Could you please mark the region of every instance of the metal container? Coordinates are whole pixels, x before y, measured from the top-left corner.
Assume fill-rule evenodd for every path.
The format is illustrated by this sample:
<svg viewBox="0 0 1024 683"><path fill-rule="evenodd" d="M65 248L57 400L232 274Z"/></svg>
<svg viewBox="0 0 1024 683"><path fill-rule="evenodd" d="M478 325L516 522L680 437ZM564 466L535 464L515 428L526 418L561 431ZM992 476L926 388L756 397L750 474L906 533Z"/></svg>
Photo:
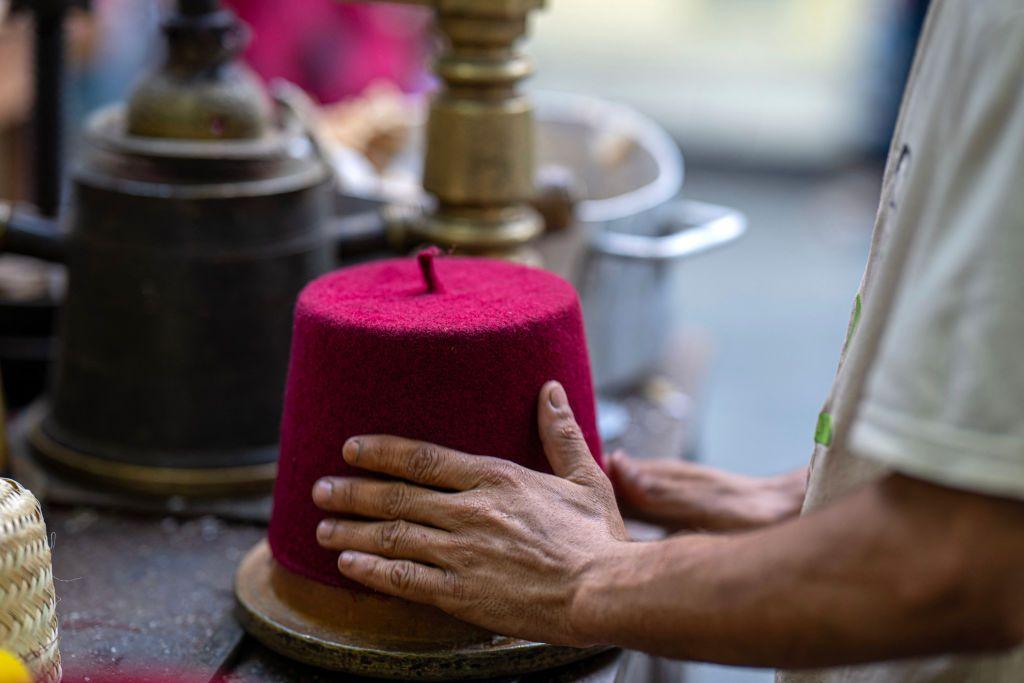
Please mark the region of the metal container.
<svg viewBox="0 0 1024 683"><path fill-rule="evenodd" d="M680 289L673 284L673 269L685 259L727 244L741 236L746 226L744 217L735 210L695 201L677 200L634 217L593 224L587 250L578 275L578 282L584 309L595 383L600 394L613 394L628 391L650 375L661 363L674 314L681 308Z"/></svg>
<svg viewBox="0 0 1024 683"><path fill-rule="evenodd" d="M568 168L581 187L582 199L575 205L575 216L586 231L585 250L571 274L582 299L596 390L603 395L628 391L655 371L661 362L673 314L681 308L678 292L672 285L673 268L687 258L735 240L745 231L745 219L736 211L703 203L674 199L683 187L684 161L675 141L656 123L628 107L580 95L547 94L537 98L542 166Z"/></svg>
<svg viewBox="0 0 1024 683"><path fill-rule="evenodd" d="M303 284L332 268L334 244L327 235L326 220L332 211L332 178L328 168L315 157L300 130L286 128L256 139L193 142L126 136L120 107L97 114L88 127L85 156L73 173L71 225L66 242L68 283L49 409L30 438L39 456L51 463L126 487L196 494L211 489L266 485L273 477L280 406L289 350L291 309Z"/></svg>
<svg viewBox="0 0 1024 683"><path fill-rule="evenodd" d="M215 0L181 0L163 24L168 43L166 61L136 88L127 107L115 106L93 115L86 129L82 155L72 170L69 201L57 227L44 219L0 204L0 249L67 263L68 292L59 323L57 358L48 398L31 416L27 439L37 460L76 479L134 491L171 495L235 494L270 488L276 469L278 423L289 352L293 303L301 287L336 264L335 179L291 101L283 99L276 111L254 78L237 59L245 43L245 28Z"/></svg>
<svg viewBox="0 0 1024 683"><path fill-rule="evenodd" d="M536 112L536 155L539 178L555 176L572 186L574 219L586 231L582 250L550 260L547 265L572 278L580 291L587 327L595 384L601 395L631 388L657 367L670 329L669 312L680 308L670 281L673 267L689 257L736 240L745 230L745 220L737 211L698 202L673 201L683 187L684 161L676 143L658 124L628 107L584 95L537 91L533 96ZM417 180L422 164L422 129L414 127L406 146L378 179L368 173L369 164L356 165L344 160L339 170L343 183L362 192L368 198L412 202L425 201Z"/></svg>

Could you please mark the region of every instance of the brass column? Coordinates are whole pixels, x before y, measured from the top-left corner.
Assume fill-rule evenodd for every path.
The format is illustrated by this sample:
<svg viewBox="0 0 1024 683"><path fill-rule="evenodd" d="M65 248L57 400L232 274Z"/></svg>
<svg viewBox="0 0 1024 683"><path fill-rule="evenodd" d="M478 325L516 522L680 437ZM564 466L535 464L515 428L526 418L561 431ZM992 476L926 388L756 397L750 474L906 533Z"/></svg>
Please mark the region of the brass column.
<svg viewBox="0 0 1024 683"><path fill-rule="evenodd" d="M542 217L528 204L534 193L534 126L532 105L527 97L518 92L518 84L532 72L531 62L517 50L517 43L525 35L529 12L543 6L545 0L398 0L435 8L437 27L447 43L434 68L444 85L432 101L428 121L423 186L437 201L429 215L410 229L421 239L469 253L512 253L543 231Z"/></svg>

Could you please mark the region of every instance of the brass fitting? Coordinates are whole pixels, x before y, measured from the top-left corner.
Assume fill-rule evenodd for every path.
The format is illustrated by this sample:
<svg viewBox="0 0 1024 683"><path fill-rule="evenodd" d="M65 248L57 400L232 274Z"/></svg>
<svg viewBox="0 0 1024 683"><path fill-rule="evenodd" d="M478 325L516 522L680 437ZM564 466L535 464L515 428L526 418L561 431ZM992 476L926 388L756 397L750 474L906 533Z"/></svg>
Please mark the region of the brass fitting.
<svg viewBox="0 0 1024 683"><path fill-rule="evenodd" d="M515 48L526 33L528 13L543 6L545 0L397 0L407 3L434 7L437 27L447 44L434 67L444 86L431 103L427 128L423 183L425 190L436 198L435 210L414 229L420 239L469 253L512 253L543 231L543 220L529 203L534 196L534 126L532 102L518 91L518 83L532 73L532 63Z"/></svg>
<svg viewBox="0 0 1024 683"><path fill-rule="evenodd" d="M254 139L265 135L271 126L272 113L269 101L258 79L238 58L248 41L248 30L233 13L221 7L220 0L179 0L163 23L163 30L167 39L167 51L164 63L138 83L129 99L126 118L127 132L133 136L198 140Z"/></svg>

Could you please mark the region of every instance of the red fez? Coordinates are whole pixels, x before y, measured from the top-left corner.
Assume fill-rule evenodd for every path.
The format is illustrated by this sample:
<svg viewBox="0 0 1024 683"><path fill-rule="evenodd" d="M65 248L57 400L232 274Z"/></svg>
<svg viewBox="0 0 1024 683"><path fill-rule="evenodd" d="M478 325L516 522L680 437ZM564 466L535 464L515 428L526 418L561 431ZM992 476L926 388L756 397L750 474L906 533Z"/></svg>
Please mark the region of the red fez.
<svg viewBox="0 0 1024 683"><path fill-rule="evenodd" d="M601 462L592 385L580 306L572 285L547 271L502 261L478 258L435 257L432 251L417 258L386 260L344 269L316 280L301 293L297 305L281 435L281 453L269 539L274 558L287 569L325 584L353 587L336 569L336 553L318 547L314 530L325 514L314 506L311 497L312 485L322 476L359 476L342 458L342 446L349 437L364 434L390 434L439 444L466 452L504 458L535 470L550 471L539 437L536 419L539 390L549 379L561 381L592 453Z"/></svg>

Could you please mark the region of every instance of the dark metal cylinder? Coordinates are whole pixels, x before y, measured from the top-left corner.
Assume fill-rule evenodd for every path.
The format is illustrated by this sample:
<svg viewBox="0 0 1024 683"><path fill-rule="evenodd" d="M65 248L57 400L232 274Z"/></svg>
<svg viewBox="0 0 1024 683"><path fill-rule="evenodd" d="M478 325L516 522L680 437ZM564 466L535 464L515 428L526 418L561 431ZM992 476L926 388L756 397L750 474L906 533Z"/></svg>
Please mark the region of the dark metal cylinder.
<svg viewBox="0 0 1024 683"><path fill-rule="evenodd" d="M188 494L216 489L218 482L237 489L239 468L274 468L278 424L289 350L292 306L301 287L335 263L325 221L332 211L332 185L327 167L308 150L296 156L294 149L304 141L300 134L283 132L257 140L206 142L153 140L120 135L122 123L116 111L99 114L89 128L87 155L72 175L73 212L67 261L69 278L50 408L35 439L43 458L129 487Z"/></svg>

